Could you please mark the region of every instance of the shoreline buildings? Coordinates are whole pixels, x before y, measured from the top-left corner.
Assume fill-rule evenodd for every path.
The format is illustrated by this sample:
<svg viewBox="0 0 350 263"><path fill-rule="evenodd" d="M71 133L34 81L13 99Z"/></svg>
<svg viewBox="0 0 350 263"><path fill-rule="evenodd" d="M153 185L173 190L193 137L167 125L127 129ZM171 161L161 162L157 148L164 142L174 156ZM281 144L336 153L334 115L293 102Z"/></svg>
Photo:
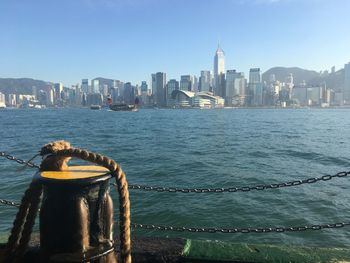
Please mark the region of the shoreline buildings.
<svg viewBox="0 0 350 263"><path fill-rule="evenodd" d="M344 65L344 69L336 71L334 66L330 71L319 72L320 81L308 83L304 81L296 84L296 78L292 73L286 74L282 77L277 72L268 76L261 74L260 68L256 67L249 70L248 81L244 73L234 69L225 69L225 53L219 44L214 55L213 71L201 69L198 80L195 75L189 74L181 75L179 80L175 79L167 80L165 71L151 74L151 82L149 86L146 81L142 81L140 86L118 80L101 78L89 79L82 79L80 84L73 85L69 88L60 83L42 83L28 87L28 94L17 94L11 89L0 94L0 105L10 107L63 107L70 106L75 107L95 105L105 106L109 103L122 103L133 104L138 97L141 107L165 107L172 108L180 107L211 108L236 107L294 107L313 106L324 107L350 105L350 62ZM332 81L325 81L328 75Z"/></svg>

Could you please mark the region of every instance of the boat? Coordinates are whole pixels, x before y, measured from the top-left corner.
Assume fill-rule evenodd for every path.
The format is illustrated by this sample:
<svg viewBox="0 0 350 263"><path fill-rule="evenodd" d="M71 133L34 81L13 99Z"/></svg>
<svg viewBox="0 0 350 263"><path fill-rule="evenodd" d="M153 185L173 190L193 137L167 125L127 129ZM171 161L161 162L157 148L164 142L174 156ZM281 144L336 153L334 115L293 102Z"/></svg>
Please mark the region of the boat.
<svg viewBox="0 0 350 263"><path fill-rule="evenodd" d="M109 98L107 99L107 103L109 106L110 110L115 111L131 111L135 112L139 110L138 109L139 100L136 96L135 103L133 104L121 103L117 103L113 104L111 98Z"/></svg>
<svg viewBox="0 0 350 263"><path fill-rule="evenodd" d="M99 105L92 105L91 104L90 109L95 110L100 110L101 108L101 106Z"/></svg>
<svg viewBox="0 0 350 263"><path fill-rule="evenodd" d="M113 104L109 105L109 108L114 111L138 111L137 105L135 104L130 104L120 103L116 103L118 104Z"/></svg>

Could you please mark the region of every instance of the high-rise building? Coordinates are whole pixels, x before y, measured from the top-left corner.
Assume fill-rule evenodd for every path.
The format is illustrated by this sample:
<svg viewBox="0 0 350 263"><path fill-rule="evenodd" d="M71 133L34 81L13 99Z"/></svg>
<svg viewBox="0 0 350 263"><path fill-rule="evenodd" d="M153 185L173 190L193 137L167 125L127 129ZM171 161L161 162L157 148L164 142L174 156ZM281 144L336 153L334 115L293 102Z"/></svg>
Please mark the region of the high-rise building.
<svg viewBox="0 0 350 263"><path fill-rule="evenodd" d="M211 90L212 82L212 77L211 72L207 70L202 70L201 73L199 80L199 91L204 92L209 92Z"/></svg>
<svg viewBox="0 0 350 263"><path fill-rule="evenodd" d="M148 101L147 99L149 95L148 86L146 81L142 81L141 86L141 104L146 105Z"/></svg>
<svg viewBox="0 0 350 263"><path fill-rule="evenodd" d="M238 74L237 74L236 70L227 70L226 74L225 89L225 104L228 106L232 106L232 100L235 95L235 78L236 78Z"/></svg>
<svg viewBox="0 0 350 263"><path fill-rule="evenodd" d="M225 89L225 83L224 85L225 79L224 75L225 73L225 54L223 50L222 50L220 46L219 45L215 53L214 60L214 94L218 96L224 97Z"/></svg>
<svg viewBox="0 0 350 263"><path fill-rule="evenodd" d="M192 91L193 87L193 77L190 75L182 75L180 81L180 90L188 91Z"/></svg>
<svg viewBox="0 0 350 263"><path fill-rule="evenodd" d="M154 96L156 93L156 74L151 74L151 92Z"/></svg>
<svg viewBox="0 0 350 263"><path fill-rule="evenodd" d="M61 83L58 83L54 84L54 90L55 98L56 102L61 100L62 99L61 95L62 97L63 88L63 84Z"/></svg>
<svg viewBox="0 0 350 263"><path fill-rule="evenodd" d="M17 103L16 96L16 94L8 94L8 105L11 107L16 107Z"/></svg>
<svg viewBox="0 0 350 263"><path fill-rule="evenodd" d="M152 74L152 93L154 94L155 98L155 103L160 107L165 107L167 98L166 95L166 73L162 72L158 72L154 74Z"/></svg>
<svg viewBox="0 0 350 263"><path fill-rule="evenodd" d="M93 81L92 79L92 86L91 84L92 88L92 93L100 93L100 81L98 79L94 79Z"/></svg>
<svg viewBox="0 0 350 263"><path fill-rule="evenodd" d="M193 93L194 92L198 92L199 91L198 86L199 86L198 82L198 78L194 75L193 77L192 88Z"/></svg>
<svg viewBox="0 0 350 263"><path fill-rule="evenodd" d="M2 93L0 93L0 108L2 108L6 107L5 100L5 95Z"/></svg>
<svg viewBox="0 0 350 263"><path fill-rule="evenodd" d="M344 80L343 97L346 104L350 104L350 62L347 64L345 64L344 69L344 74L345 78Z"/></svg>
<svg viewBox="0 0 350 263"><path fill-rule="evenodd" d="M263 102L263 88L261 81L260 68L251 68L249 74L249 85L250 101L251 105L256 106L261 106Z"/></svg>
<svg viewBox="0 0 350 263"><path fill-rule="evenodd" d="M89 93L89 83L88 79L82 79L82 83L81 86L82 92L87 93Z"/></svg>
<svg viewBox="0 0 350 263"><path fill-rule="evenodd" d="M175 79L170 79L167 83L167 106L172 106L173 102L172 98L171 97L173 91L178 90L179 90L179 82Z"/></svg>
<svg viewBox="0 0 350 263"><path fill-rule="evenodd" d="M124 91L123 95L124 99L124 102L128 104L134 104L135 100L135 87L130 84L132 83L128 82L124 84Z"/></svg>

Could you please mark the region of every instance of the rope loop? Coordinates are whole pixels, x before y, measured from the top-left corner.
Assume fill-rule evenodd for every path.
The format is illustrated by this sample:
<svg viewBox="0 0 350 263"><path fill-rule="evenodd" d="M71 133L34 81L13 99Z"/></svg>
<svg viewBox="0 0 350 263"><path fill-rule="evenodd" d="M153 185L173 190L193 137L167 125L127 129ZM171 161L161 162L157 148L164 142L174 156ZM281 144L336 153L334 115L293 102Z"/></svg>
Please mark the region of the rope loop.
<svg viewBox="0 0 350 263"><path fill-rule="evenodd" d="M130 204L128 186L125 174L119 165L111 158L85 150L71 147L69 143L64 141L57 141L45 145L41 150L41 155L46 156L41 164L40 169L41 171L45 170L49 167L57 168L57 170L63 170L67 169L67 162L73 157L102 166L108 169L113 177L115 177L117 190L119 195L119 199L120 243L121 259L122 263L131 263L131 249L130 226Z"/></svg>

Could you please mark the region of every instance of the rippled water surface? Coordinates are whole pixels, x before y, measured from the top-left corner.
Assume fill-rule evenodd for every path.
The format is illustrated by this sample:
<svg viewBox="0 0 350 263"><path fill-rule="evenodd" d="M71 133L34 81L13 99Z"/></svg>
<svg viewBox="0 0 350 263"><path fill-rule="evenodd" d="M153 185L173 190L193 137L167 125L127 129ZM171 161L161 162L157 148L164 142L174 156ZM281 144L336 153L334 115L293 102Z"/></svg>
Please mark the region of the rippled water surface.
<svg viewBox="0 0 350 263"><path fill-rule="evenodd" d="M350 168L350 110L254 110L141 110L137 113L127 112L94 111L87 109L62 109L20 110L0 110L0 151L6 151L26 160L32 157L42 145L52 140L65 139L74 145L112 157L122 165L130 184L139 184L175 187L229 187L281 182L336 173ZM350 179L342 178L314 184L280 189L242 193L218 193L200 194L166 193L131 191L132 222L183 226L206 227L236 227L289 226L350 221ZM204 234L134 231L133 235L190 237L200 239L219 239L240 242L319 246L350 246L350 227L341 229L297 233L263 234ZM35 171L29 168L23 170L15 163L0 158L0 198L19 201ZM0 205L0 236L6 236L11 228L16 209Z"/></svg>

